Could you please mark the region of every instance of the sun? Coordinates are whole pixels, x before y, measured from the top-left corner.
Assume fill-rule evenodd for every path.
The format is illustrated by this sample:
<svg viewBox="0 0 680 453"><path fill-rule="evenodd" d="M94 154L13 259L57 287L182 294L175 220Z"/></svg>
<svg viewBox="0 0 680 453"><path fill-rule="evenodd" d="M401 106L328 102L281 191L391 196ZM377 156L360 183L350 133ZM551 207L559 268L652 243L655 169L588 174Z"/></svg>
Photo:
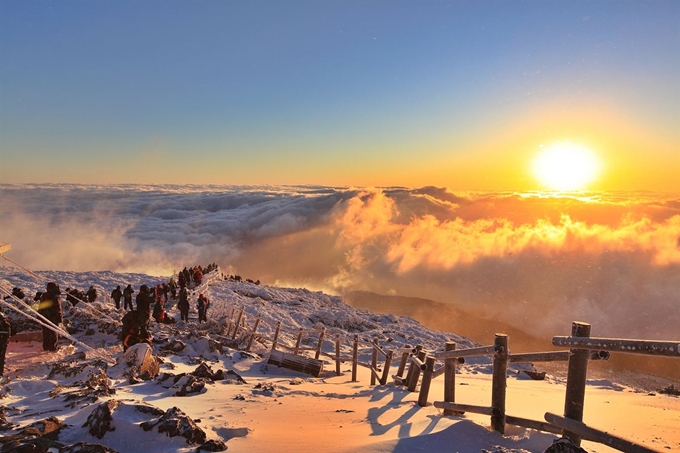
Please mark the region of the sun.
<svg viewBox="0 0 680 453"><path fill-rule="evenodd" d="M600 161L594 152L583 145L567 142L562 142L545 147L533 160L533 172L538 181L548 189L562 191L582 190L597 177L600 170Z"/></svg>

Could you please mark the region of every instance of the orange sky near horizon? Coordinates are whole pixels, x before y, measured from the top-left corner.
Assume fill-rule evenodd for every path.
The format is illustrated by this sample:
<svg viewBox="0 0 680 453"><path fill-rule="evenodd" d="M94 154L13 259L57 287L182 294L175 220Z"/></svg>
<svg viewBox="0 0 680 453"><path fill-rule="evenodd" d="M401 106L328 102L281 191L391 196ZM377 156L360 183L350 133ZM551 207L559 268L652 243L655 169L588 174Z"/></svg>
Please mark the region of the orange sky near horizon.
<svg viewBox="0 0 680 453"><path fill-rule="evenodd" d="M454 190L546 190L532 172L532 161L540 150L559 142L575 142L595 152L602 164L600 174L584 190L625 190L678 191L680 171L680 2L669 0L646 2L535 2L483 0L419 6L406 2L301 5L214 3L141 4L122 0L115 7L105 4L0 2L0 31L0 169L3 183L13 183L290 185L444 187Z"/></svg>

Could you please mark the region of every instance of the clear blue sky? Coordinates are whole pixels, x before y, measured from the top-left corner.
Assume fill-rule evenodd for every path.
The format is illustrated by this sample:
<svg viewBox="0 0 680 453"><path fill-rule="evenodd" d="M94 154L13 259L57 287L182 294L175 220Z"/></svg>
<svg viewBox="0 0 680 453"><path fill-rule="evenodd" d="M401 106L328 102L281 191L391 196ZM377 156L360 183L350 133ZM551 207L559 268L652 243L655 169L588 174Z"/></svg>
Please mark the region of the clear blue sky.
<svg viewBox="0 0 680 453"><path fill-rule="evenodd" d="M645 162L635 188L668 188L680 175L667 167L680 161L680 1L358 1L354 2L308 1L119 1L3 1L0 11L0 181L17 182L297 183L421 186L431 184L463 188L510 188L528 185L520 171L531 154L546 141L567 139L586 142L610 161L626 162L612 169L620 183L626 170Z"/></svg>

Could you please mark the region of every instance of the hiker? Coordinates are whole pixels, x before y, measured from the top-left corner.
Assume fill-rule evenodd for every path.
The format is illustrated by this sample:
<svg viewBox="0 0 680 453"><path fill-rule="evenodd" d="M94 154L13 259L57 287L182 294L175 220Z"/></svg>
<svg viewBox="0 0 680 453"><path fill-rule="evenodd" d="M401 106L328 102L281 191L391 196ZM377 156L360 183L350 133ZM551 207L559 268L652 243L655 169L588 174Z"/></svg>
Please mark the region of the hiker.
<svg viewBox="0 0 680 453"><path fill-rule="evenodd" d="M87 302L92 303L96 301L98 295L96 289L92 286L91 285L86 293L87 298Z"/></svg>
<svg viewBox="0 0 680 453"><path fill-rule="evenodd" d="M199 296L197 304L198 315L198 319L199 323L203 321L207 321L207 310L209 306L209 300L201 293Z"/></svg>
<svg viewBox="0 0 680 453"><path fill-rule="evenodd" d="M169 286L164 281L161 285L162 292L164 299L165 302L168 302Z"/></svg>
<svg viewBox="0 0 680 453"><path fill-rule="evenodd" d="M22 289L18 287L14 287L12 291L12 295L19 299L23 300L25 298L25 294L23 290Z"/></svg>
<svg viewBox="0 0 680 453"><path fill-rule="evenodd" d="M2 311L0 311L0 376L3 376L4 372L5 357L8 343L9 339L12 334L12 329L11 324Z"/></svg>
<svg viewBox="0 0 680 453"><path fill-rule="evenodd" d="M119 284L111 293L111 297L114 301L115 302L116 310L120 310L120 302L123 295Z"/></svg>
<svg viewBox="0 0 680 453"><path fill-rule="evenodd" d="M124 310L133 310L132 298L132 294L135 292L132 288L130 284L129 283L123 291L124 305Z"/></svg>
<svg viewBox="0 0 680 453"><path fill-rule="evenodd" d="M140 313L135 310L130 310L122 318L122 324L121 338L123 345L123 350L126 351L129 347L139 343L144 342L151 344L151 337L146 326L146 322L140 314Z"/></svg>
<svg viewBox="0 0 680 453"><path fill-rule="evenodd" d="M154 305L153 312L152 317L153 315L153 317L157 323L163 323L165 319L166 316L165 311L163 304L163 302L159 299L157 299Z"/></svg>
<svg viewBox="0 0 680 453"><path fill-rule="evenodd" d="M139 292L136 298L136 308L141 317L143 314L148 323L150 316L151 308L150 308L152 300L149 291L148 285L141 285Z"/></svg>
<svg viewBox="0 0 680 453"><path fill-rule="evenodd" d="M171 277L169 281L170 294L171 294L172 299L176 299L177 297L177 284L175 281L173 277Z"/></svg>
<svg viewBox="0 0 680 453"><path fill-rule="evenodd" d="M62 310L59 296L61 293L58 285L53 282L48 282L46 287L47 291L43 295L40 302L38 313L40 314L56 326L62 323ZM58 334L50 328L42 326L43 340L43 351L54 351L58 350Z"/></svg>
<svg viewBox="0 0 680 453"><path fill-rule="evenodd" d="M190 306L189 302L186 288L181 288L179 296L179 300L177 306L180 311L182 321L188 321L188 317Z"/></svg>

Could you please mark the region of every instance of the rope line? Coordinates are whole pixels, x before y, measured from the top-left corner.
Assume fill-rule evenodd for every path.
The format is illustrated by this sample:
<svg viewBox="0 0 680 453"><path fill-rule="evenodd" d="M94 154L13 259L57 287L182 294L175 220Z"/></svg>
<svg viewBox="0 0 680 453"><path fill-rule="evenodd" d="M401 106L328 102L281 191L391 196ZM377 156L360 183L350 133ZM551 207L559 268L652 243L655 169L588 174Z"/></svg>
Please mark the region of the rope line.
<svg viewBox="0 0 680 453"><path fill-rule="evenodd" d="M116 323L118 322L106 314L98 310L82 299L71 294L67 295L71 297L84 304L84 306L88 307L87 309L93 313L90 314L104 318L110 322ZM0 254L1 257L15 265L23 270L30 275L41 281L49 281L49 279L45 277L39 275L29 269L10 259L3 254Z"/></svg>
<svg viewBox="0 0 680 453"><path fill-rule="evenodd" d="M4 298L0 300L0 304L43 326L81 346L94 355L110 363L115 363L112 358L101 353L88 345L71 336L68 332L60 328L36 311L22 300L13 295L7 288L0 286L0 290L16 302L37 315L37 317L23 311L11 304L7 302Z"/></svg>

